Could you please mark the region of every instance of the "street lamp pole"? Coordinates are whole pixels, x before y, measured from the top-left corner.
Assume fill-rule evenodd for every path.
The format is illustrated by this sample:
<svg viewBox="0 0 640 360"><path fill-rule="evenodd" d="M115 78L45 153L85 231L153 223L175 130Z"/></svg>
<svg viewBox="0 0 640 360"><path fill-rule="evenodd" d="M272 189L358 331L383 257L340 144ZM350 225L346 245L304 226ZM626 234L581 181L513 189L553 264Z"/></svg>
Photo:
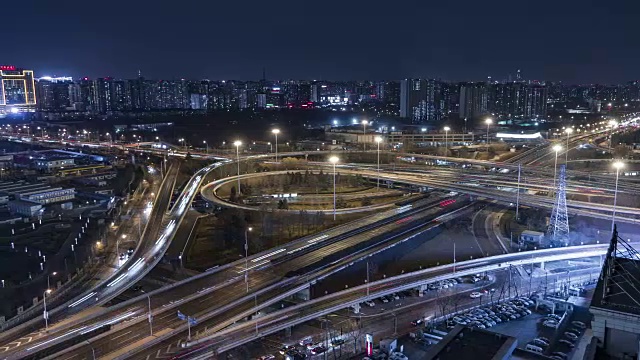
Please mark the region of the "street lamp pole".
<svg viewBox="0 0 640 360"><path fill-rule="evenodd" d="M448 155L448 131L450 131L450 127L446 126L444 127L445 135L445 149L444 154L445 152L445 157L449 156Z"/></svg>
<svg viewBox="0 0 640 360"><path fill-rule="evenodd" d="M275 136L275 157L276 165L278 162L278 135L280 132L280 130L276 128L277 129L273 129L272 132Z"/></svg>
<svg viewBox="0 0 640 360"><path fill-rule="evenodd" d="M238 189L237 193L239 197L241 192L240 187L240 165L239 146L243 145L242 144L242 142L238 140L237 139L234 143L235 147L236 145L237 155L237 174L238 178L237 181Z"/></svg>
<svg viewBox="0 0 640 360"><path fill-rule="evenodd" d="M558 154L562 149L561 145L557 144L552 147L552 148L555 152L554 172L554 177L553 188L555 192L556 183L557 169L557 164Z"/></svg>
<svg viewBox="0 0 640 360"><path fill-rule="evenodd" d="M612 149L612 133L613 129L617 124L618 123L614 120L611 120L609 123L610 127L609 144L609 150L611 153Z"/></svg>
<svg viewBox="0 0 640 360"><path fill-rule="evenodd" d="M43 306L44 308L43 315L45 322L45 332L49 331L48 330L48 315L46 301L46 296L52 292L50 291L52 290L48 289L44 291L43 296Z"/></svg>
<svg viewBox="0 0 640 360"><path fill-rule="evenodd" d="M568 160L569 146L570 134L573 133L573 128L568 127L565 131L567 134L567 145L565 155L565 163L568 168Z"/></svg>
<svg viewBox="0 0 640 360"><path fill-rule="evenodd" d="M57 272L53 272L53 273L49 275L48 273L47 278L47 289L50 289L51 288L50 283L50 276L54 276L57 275Z"/></svg>
<svg viewBox="0 0 640 360"><path fill-rule="evenodd" d="M248 227L245 231L245 276L246 290L247 294L249 292L248 275L248 232L252 231L252 227Z"/></svg>
<svg viewBox="0 0 640 360"><path fill-rule="evenodd" d="M333 165L333 219L335 222L336 218L336 164L339 160L339 158L335 156L332 156L329 160Z"/></svg>
<svg viewBox="0 0 640 360"><path fill-rule="evenodd" d="M366 126L368 123L367 119L362 121L363 129L363 150L366 151Z"/></svg>
<svg viewBox="0 0 640 360"><path fill-rule="evenodd" d="M375 142L377 143L377 175L377 188L379 191L380 177L380 144L382 141L383 140L382 137L378 136L375 138Z"/></svg>
<svg viewBox="0 0 640 360"><path fill-rule="evenodd" d="M613 232L615 224L616 211L617 199L618 186L619 174L620 169L624 167L624 163L620 161L616 161L613 165L615 167L616 171L616 179L615 183L614 200L613 206L612 221L611 228L612 232Z"/></svg>
<svg viewBox="0 0 640 360"><path fill-rule="evenodd" d="M205 144L206 150L206 154L208 154L208 144L206 140L205 141L204 139L203 144Z"/></svg>
<svg viewBox="0 0 640 360"><path fill-rule="evenodd" d="M490 125L491 125L493 121L491 118L487 118L485 121L485 122L487 126L486 138L487 148L487 153L489 150L489 146L490 142L489 137L489 131Z"/></svg>

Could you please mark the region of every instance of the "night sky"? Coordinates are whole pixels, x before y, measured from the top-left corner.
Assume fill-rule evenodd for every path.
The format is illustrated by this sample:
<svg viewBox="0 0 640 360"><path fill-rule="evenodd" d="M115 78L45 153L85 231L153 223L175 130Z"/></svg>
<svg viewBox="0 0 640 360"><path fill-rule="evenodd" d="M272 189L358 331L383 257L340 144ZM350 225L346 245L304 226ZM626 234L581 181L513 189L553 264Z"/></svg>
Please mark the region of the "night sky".
<svg viewBox="0 0 640 360"><path fill-rule="evenodd" d="M264 66L270 79L374 80L425 77L447 80L484 80L488 76L500 81L520 68L525 79L551 80L572 83L614 83L637 79L640 56L640 32L637 21L640 11L640 1L544 0L472 0L422 1L340 0L308 1L138 0L78 1L26 0L2 5L2 42L0 63L34 69L37 76L46 75L134 78L139 70L150 79L260 79Z"/></svg>

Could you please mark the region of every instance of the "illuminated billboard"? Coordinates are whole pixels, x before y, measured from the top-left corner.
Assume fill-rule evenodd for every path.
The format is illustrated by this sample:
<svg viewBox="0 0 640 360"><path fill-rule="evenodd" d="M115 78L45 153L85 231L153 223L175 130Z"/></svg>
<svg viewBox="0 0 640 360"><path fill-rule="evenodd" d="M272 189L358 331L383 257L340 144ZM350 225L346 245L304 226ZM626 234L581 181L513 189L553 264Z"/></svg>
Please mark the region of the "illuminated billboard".
<svg viewBox="0 0 640 360"><path fill-rule="evenodd" d="M8 106L22 109L36 106L35 87L35 83L33 71L27 70L19 69L11 65L0 65L0 106Z"/></svg>

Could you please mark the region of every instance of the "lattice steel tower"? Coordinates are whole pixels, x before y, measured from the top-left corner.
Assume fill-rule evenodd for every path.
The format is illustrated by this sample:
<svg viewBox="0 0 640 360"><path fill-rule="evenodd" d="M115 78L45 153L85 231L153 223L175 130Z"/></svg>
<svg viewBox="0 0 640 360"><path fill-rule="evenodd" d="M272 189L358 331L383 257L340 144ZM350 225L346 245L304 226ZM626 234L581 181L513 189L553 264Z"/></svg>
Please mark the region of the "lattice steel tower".
<svg viewBox="0 0 640 360"><path fill-rule="evenodd" d="M568 245L569 239L569 229L566 199L566 188L565 165L561 165L558 179L556 187L556 198L552 212L548 229L547 234L551 239L554 245L559 245L564 246Z"/></svg>

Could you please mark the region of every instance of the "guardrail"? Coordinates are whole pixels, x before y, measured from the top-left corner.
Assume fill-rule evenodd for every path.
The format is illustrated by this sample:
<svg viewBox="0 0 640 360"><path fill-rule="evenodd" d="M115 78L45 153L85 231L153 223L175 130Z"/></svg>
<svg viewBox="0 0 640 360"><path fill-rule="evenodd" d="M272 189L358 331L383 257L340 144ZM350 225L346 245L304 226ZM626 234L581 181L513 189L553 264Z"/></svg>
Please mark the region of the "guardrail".
<svg viewBox="0 0 640 360"><path fill-rule="evenodd" d="M231 346L222 346L217 349L218 353L222 352L236 346L241 342L245 343L297 324L314 319L320 316L395 292L401 291L454 277L462 276L505 268L509 266L517 266L540 262L563 260L573 258L600 256L606 253L607 245L585 245L581 246L539 250L524 253L504 254L430 268L387 278L325 296L275 312L257 320L252 320L193 341L189 345L195 345L228 335L241 330L245 327L255 327L259 321L268 322L275 319L291 319L273 326L271 329L259 331L251 336L237 341ZM329 303L342 297L346 298L337 305L329 306L317 311L307 312L306 308L310 308L322 303ZM377 288L381 286L388 286L390 283L395 285L388 288L371 292L367 295L359 296L355 299L348 299L361 292L366 295L366 289ZM420 278L398 286L397 282L418 276ZM522 259L508 261L510 257L521 257ZM446 271L443 275L432 276L436 273ZM297 313L306 315L296 317ZM490 261L494 265L486 265ZM541 253L540 256L533 256ZM455 266L456 271L452 272Z"/></svg>

